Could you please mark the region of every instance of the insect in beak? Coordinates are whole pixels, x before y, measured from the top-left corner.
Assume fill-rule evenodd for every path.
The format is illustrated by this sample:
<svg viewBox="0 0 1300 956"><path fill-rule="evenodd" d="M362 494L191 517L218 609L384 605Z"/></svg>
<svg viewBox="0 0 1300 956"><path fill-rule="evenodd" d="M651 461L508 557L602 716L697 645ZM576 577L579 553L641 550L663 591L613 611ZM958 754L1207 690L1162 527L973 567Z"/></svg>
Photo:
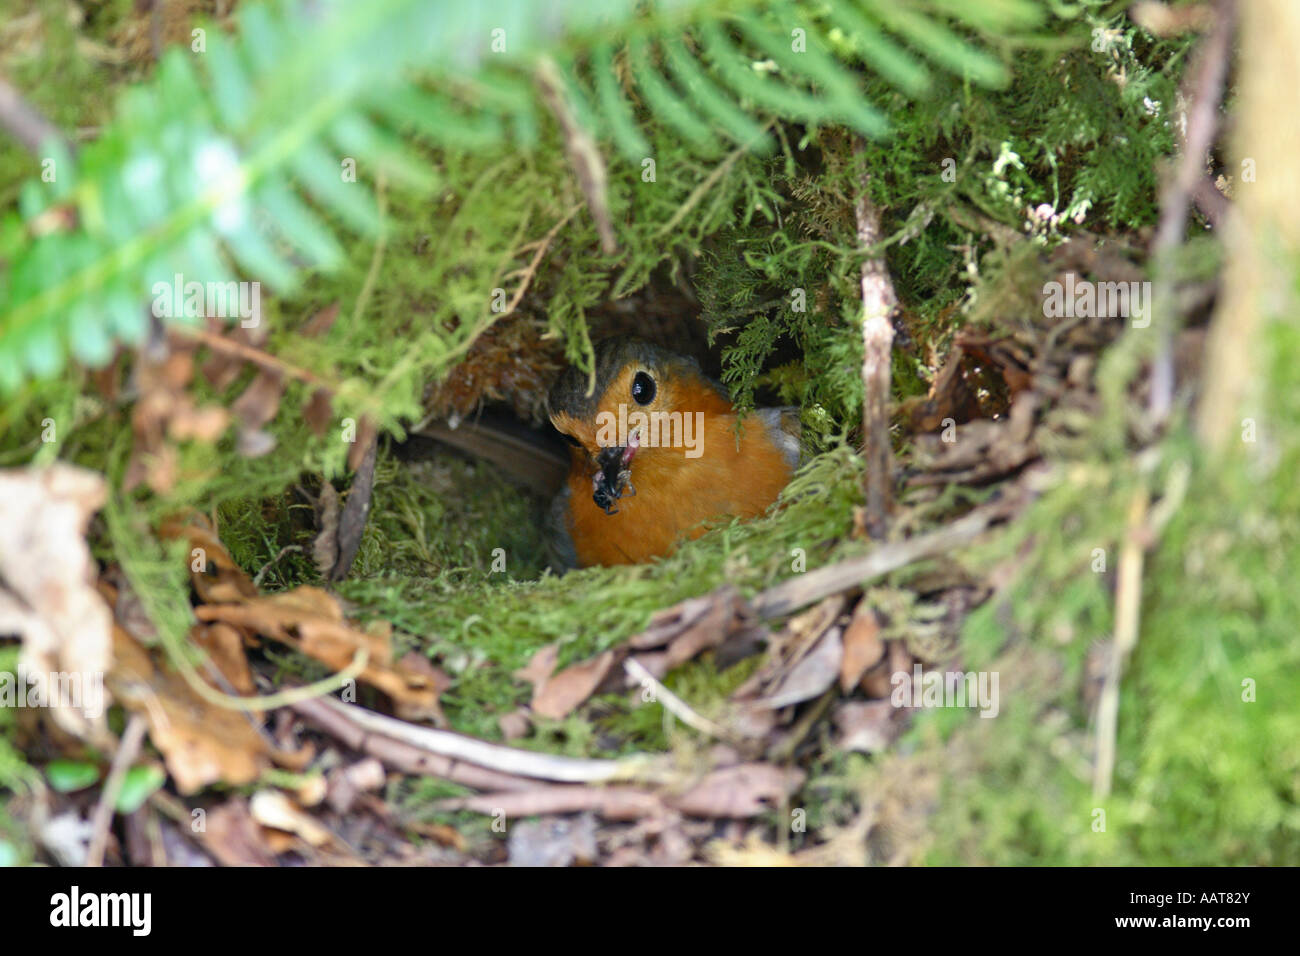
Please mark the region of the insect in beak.
<svg viewBox="0 0 1300 956"><path fill-rule="evenodd" d="M627 446L612 446L601 451L597 458L599 470L593 478L593 501L608 515L619 513L615 502L624 496L635 496L636 492L631 480L630 464L639 447L639 432L632 432Z"/></svg>

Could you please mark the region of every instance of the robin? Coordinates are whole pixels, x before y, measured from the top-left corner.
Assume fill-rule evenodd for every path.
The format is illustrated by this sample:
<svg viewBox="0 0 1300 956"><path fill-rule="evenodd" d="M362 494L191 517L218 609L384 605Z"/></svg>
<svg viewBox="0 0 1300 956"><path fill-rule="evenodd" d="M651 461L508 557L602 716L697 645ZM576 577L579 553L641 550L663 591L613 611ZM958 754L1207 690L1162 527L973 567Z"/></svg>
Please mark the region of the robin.
<svg viewBox="0 0 1300 956"><path fill-rule="evenodd" d="M553 563L558 569L644 562L670 553L680 540L702 535L709 520L724 517L751 518L765 511L788 482L800 457L798 409L775 408L753 411L736 428L739 418L722 386L705 376L696 361L646 342L632 339L610 339L595 346L595 387L589 390L588 376L573 367L565 372L549 393L547 405L550 421L570 445L570 465L566 483L552 505Z"/></svg>

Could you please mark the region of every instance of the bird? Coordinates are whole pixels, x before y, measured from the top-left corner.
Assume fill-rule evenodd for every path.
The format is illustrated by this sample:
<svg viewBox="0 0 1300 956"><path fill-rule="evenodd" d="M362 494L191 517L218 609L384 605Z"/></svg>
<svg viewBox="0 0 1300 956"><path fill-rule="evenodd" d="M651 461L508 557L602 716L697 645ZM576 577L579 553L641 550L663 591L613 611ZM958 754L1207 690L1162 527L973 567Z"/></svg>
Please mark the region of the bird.
<svg viewBox="0 0 1300 956"><path fill-rule="evenodd" d="M681 541L703 535L712 519L735 517L746 519L763 514L790 480L801 458L799 418L797 408L758 408L741 419L723 387L703 373L697 361L641 339L622 337L602 340L594 346L594 380L575 366L565 370L548 393L546 407L549 420L569 445L569 473L550 510L551 565L555 570L643 563L670 554Z"/></svg>

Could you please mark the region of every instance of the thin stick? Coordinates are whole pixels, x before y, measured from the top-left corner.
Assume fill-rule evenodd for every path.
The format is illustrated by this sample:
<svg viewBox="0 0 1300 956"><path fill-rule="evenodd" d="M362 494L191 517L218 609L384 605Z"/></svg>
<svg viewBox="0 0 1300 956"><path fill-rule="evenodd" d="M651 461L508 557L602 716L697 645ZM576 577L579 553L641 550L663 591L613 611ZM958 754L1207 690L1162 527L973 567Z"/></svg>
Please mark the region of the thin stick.
<svg viewBox="0 0 1300 956"><path fill-rule="evenodd" d="M739 146L726 156L722 162L696 187L670 219L655 233L654 238L658 239L670 234L685 217L709 192L716 183L721 180L743 154L762 141L761 138ZM765 135L771 124L763 129Z"/></svg>
<svg viewBox="0 0 1300 956"><path fill-rule="evenodd" d="M550 755L507 747L450 732L415 725L329 698L319 698L317 703L346 716L348 720L367 733L389 737L425 751L516 776L572 783L592 783L622 780L656 780L664 778L659 761L644 755L628 757L617 760L590 760ZM294 709L303 712L301 705Z"/></svg>
<svg viewBox="0 0 1300 956"><path fill-rule="evenodd" d="M61 132L22 96L21 92L0 75L0 127L6 130L29 152L41 159L41 149L56 141L69 148Z"/></svg>
<svg viewBox="0 0 1300 956"><path fill-rule="evenodd" d="M606 197L607 183L606 164L593 137L578 121L564 94L565 83L557 65L550 58L542 58L536 70L536 78L542 97L560 125L567 152L597 229L602 251L606 255L614 255L618 250L616 239Z"/></svg>
<svg viewBox="0 0 1300 956"><path fill-rule="evenodd" d="M570 220L582 206L577 203L536 243L536 251L527 266L510 274L512 276L517 274L521 276L521 282L500 317L504 317L513 313L520 303L536 274L539 266L552 241L558 233Z"/></svg>
<svg viewBox="0 0 1300 956"><path fill-rule="evenodd" d="M102 867L110 826L126 775L140 751L148 724L147 720L139 713L134 713L128 722L113 759L93 817L91 838L86 859L86 867Z"/></svg>
<svg viewBox="0 0 1300 956"><path fill-rule="evenodd" d="M287 545L280 550L275 558L265 564L257 573L253 579L254 586L260 586L262 581L266 573L288 553L294 551L301 552L303 548L299 545Z"/></svg>
<svg viewBox="0 0 1300 956"><path fill-rule="evenodd" d="M699 714L672 692L634 658L630 657L624 661L624 669L633 679L652 690L655 701L688 726L708 736L725 741L734 741L734 736L721 726Z"/></svg>
<svg viewBox="0 0 1300 956"><path fill-rule="evenodd" d="M292 709L322 730L354 750L373 756L385 765L403 773L415 776L437 777L480 790L503 791L530 789L536 786L535 780L491 770L438 755L405 742L368 732L352 721L350 713L333 710L316 699L295 704Z"/></svg>
<svg viewBox="0 0 1300 956"><path fill-rule="evenodd" d="M266 370L279 373L333 393L336 387L324 381L310 371L288 364L264 351L224 337L203 328L174 324L169 327L169 331L184 337L195 340L213 350L227 353L254 364Z"/></svg>
<svg viewBox="0 0 1300 956"><path fill-rule="evenodd" d="M948 526L928 534L884 545L866 555L814 570L787 580L757 595L751 603L762 618L773 618L783 616L830 595L858 586L921 560L949 552L972 541L992 523L1002 509L982 508L972 512Z"/></svg>
<svg viewBox="0 0 1300 956"><path fill-rule="evenodd" d="M1162 190L1160 218L1151 253L1158 272L1158 283L1153 292L1153 304L1171 304L1174 298L1169 258L1183 240L1193 195L1205 175L1206 156L1218 128L1218 109L1228 71L1236 14L1234 0L1220 0L1214 5L1215 27L1198 52L1190 91L1191 105L1187 118L1187 135L1175 173ZM1152 365L1147 416L1155 428L1164 423L1172 406L1174 387L1173 341L1176 317L1169 313L1155 328L1159 343Z"/></svg>
<svg viewBox="0 0 1300 956"><path fill-rule="evenodd" d="M1110 794L1115 761L1119 688L1123 666L1138 641L1146 521L1149 495L1144 484L1134 495L1130 503L1125 539L1119 560L1115 613L1115 634L1111 657L1098 704L1096 758L1094 769L1093 791L1095 799L1102 800Z"/></svg>
<svg viewBox="0 0 1300 956"><path fill-rule="evenodd" d="M879 540L886 538L893 497L893 459L889 428L889 410L893 333L892 316L899 302L882 255L864 259L861 267L863 360L862 377L864 390L863 413L863 440L866 465L864 480L866 499L866 529L872 538ZM859 189L854 208L859 248L870 248L882 240L879 210L871 202L869 190L870 179L864 165L859 181ZM861 161L865 151L864 141L855 135L852 146L855 160Z"/></svg>

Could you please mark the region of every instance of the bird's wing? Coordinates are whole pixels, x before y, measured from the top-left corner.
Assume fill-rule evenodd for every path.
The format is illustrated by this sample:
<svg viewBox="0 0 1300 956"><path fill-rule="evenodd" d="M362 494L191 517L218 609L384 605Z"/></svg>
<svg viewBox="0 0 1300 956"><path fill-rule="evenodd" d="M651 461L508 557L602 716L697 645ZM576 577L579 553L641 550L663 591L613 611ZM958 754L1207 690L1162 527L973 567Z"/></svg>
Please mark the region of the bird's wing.
<svg viewBox="0 0 1300 956"><path fill-rule="evenodd" d="M553 499L549 510L546 530L547 556L552 570L558 575L578 567L576 548L567 523L571 494L570 488L566 485Z"/></svg>
<svg viewBox="0 0 1300 956"><path fill-rule="evenodd" d="M454 428L443 422L431 422L411 434L432 439L470 456L489 462L508 478L543 497L548 497L562 486L569 467L568 456L558 439L499 416L484 415L477 420L464 421Z"/></svg>
<svg viewBox="0 0 1300 956"><path fill-rule="evenodd" d="M787 464L793 469L797 467L801 460L802 450L800 439L801 427L798 407L761 408L751 413L760 420L774 443L780 449Z"/></svg>

